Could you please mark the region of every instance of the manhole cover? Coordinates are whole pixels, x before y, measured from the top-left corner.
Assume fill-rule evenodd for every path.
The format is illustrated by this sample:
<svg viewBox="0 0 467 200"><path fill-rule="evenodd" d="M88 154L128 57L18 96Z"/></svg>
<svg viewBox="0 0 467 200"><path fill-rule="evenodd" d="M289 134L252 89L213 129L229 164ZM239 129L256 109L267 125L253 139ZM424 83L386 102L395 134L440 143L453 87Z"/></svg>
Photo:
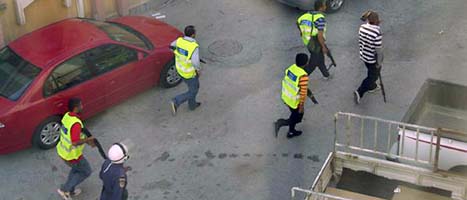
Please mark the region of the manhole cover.
<svg viewBox="0 0 467 200"><path fill-rule="evenodd" d="M243 48L241 44L238 41L234 40L227 39L225 40L219 40L214 42L209 45L208 50L211 53L216 56L225 57L227 57L235 55L241 52Z"/></svg>

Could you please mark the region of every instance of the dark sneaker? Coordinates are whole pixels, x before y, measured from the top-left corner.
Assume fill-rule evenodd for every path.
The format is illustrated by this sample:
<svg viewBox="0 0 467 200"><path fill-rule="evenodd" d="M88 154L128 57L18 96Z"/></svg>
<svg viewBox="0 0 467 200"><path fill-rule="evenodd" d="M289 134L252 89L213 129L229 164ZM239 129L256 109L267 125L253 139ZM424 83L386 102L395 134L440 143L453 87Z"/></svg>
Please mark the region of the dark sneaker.
<svg viewBox="0 0 467 200"><path fill-rule="evenodd" d="M294 137L299 136L302 134L302 131L297 131L299 130L291 132L290 131L287 135L287 139L288 137L289 139Z"/></svg>
<svg viewBox="0 0 467 200"><path fill-rule="evenodd" d="M194 108L190 108L190 110L194 110L200 106L202 104L199 102L197 102Z"/></svg>
<svg viewBox="0 0 467 200"><path fill-rule="evenodd" d="M354 91L354 98L355 104L359 104L360 102L360 96L358 92L359 91Z"/></svg>
<svg viewBox="0 0 467 200"><path fill-rule="evenodd" d="M377 84L376 88L373 89L368 91L369 93L373 93L378 91L382 88Z"/></svg>
<svg viewBox="0 0 467 200"><path fill-rule="evenodd" d="M69 193L72 194L70 195L74 197L77 196L82 193L82 190L80 188L76 188L73 192Z"/></svg>
<svg viewBox="0 0 467 200"><path fill-rule="evenodd" d="M175 101L171 101L170 103L171 105L172 115L175 116L177 112L177 107L174 102Z"/></svg>

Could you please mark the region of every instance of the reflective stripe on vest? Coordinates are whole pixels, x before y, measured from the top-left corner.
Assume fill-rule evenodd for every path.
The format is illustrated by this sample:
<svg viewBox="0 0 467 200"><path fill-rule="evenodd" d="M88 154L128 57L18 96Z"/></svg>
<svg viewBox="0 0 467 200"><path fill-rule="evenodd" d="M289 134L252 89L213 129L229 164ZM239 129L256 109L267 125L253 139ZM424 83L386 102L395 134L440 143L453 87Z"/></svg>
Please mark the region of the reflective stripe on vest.
<svg viewBox="0 0 467 200"><path fill-rule="evenodd" d="M61 129L60 130L60 140L56 148L57 148L57 152L61 158L68 161L71 160L78 159L82 154L82 152L84 148L84 144L78 146L74 146L72 145L71 136L71 130L72 126L76 123L80 123L82 129L84 126L82 122L78 117L72 116L69 115L68 111L63 117L61 121L62 125ZM86 138L85 134L80 133L80 138L82 139Z"/></svg>
<svg viewBox="0 0 467 200"><path fill-rule="evenodd" d="M294 64L287 69L285 71L285 76L282 82L282 93L281 97L285 104L294 109L296 109L300 103L299 86L300 77L301 77L307 74L303 69Z"/></svg>
<svg viewBox="0 0 467 200"><path fill-rule="evenodd" d="M176 43L176 47L174 51L177 71L183 78L188 79L192 78L196 76L196 72L194 67L193 67L191 59L192 55L196 49L199 45L195 42L191 42L181 37L177 39Z"/></svg>
<svg viewBox="0 0 467 200"><path fill-rule="evenodd" d="M316 28L315 26L315 22L320 18L324 18L325 16L321 13L312 13L308 12L304 14L299 18L298 18L297 22L299 26L301 33L302 40L305 45L309 45L308 44L312 36L317 36L318 32L317 26ZM325 26L324 32L323 36L325 37L325 35L327 27Z"/></svg>

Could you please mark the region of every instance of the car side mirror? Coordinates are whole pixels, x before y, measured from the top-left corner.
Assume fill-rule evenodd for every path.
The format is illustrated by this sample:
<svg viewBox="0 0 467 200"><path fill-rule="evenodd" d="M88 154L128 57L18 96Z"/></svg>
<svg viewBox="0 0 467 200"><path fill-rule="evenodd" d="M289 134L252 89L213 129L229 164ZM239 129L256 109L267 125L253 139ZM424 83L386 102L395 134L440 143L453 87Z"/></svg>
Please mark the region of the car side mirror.
<svg viewBox="0 0 467 200"><path fill-rule="evenodd" d="M138 60L142 60L145 56L145 53L141 52L138 52L137 55Z"/></svg>

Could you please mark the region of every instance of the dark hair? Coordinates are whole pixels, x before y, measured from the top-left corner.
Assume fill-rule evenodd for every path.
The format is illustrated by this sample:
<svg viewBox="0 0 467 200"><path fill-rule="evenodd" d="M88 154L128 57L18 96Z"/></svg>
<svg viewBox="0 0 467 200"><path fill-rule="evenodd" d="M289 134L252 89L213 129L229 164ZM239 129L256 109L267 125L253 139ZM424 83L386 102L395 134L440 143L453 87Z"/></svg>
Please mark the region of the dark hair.
<svg viewBox="0 0 467 200"><path fill-rule="evenodd" d="M189 25L185 27L184 32L185 36L191 36L196 33L195 28L193 25Z"/></svg>
<svg viewBox="0 0 467 200"><path fill-rule="evenodd" d="M368 16L367 18L369 23L373 25L378 25L379 23L380 22L378 13L374 12L371 12Z"/></svg>
<svg viewBox="0 0 467 200"><path fill-rule="evenodd" d="M72 111L81 104L81 99L77 98L71 98L70 100L69 98L68 105L68 111Z"/></svg>
<svg viewBox="0 0 467 200"><path fill-rule="evenodd" d="M317 11L324 5L324 1L322 0L316 0L314 4L314 8L316 12Z"/></svg>
<svg viewBox="0 0 467 200"><path fill-rule="evenodd" d="M308 55L304 53L300 53L296 55L296 59L295 59L296 61L295 62L297 66L301 67L305 66L308 62Z"/></svg>

